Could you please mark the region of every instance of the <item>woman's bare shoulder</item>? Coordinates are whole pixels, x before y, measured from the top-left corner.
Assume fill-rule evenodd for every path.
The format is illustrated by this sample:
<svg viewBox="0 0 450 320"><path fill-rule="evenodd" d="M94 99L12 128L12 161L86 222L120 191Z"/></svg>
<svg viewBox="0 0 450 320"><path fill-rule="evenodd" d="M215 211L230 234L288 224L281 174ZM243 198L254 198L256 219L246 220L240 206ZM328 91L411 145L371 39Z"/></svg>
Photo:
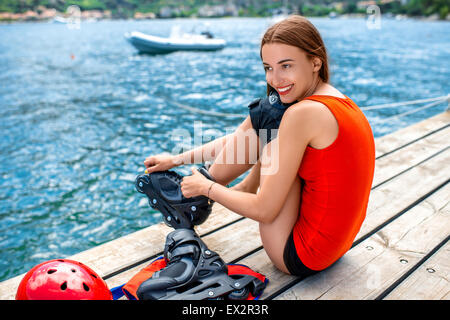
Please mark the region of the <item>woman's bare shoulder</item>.
<svg viewBox="0 0 450 320"><path fill-rule="evenodd" d="M327 112L323 108L328 109L320 103L310 100L303 100L290 106L285 112L283 116L280 124L280 128L285 128L289 131L297 132L300 136L304 136L308 138L315 136L315 131L323 125L324 112Z"/></svg>
<svg viewBox="0 0 450 320"><path fill-rule="evenodd" d="M325 105L317 101L311 100L302 100L292 105L287 109L285 114L295 116L303 116L301 117L310 116L317 116L327 111L328 109Z"/></svg>
<svg viewBox="0 0 450 320"><path fill-rule="evenodd" d="M291 119L292 125L303 126L310 129L317 128L328 128L336 126L337 124L336 120L333 114L328 107L320 102L311 100L303 100L296 103L287 109L284 115L282 120Z"/></svg>

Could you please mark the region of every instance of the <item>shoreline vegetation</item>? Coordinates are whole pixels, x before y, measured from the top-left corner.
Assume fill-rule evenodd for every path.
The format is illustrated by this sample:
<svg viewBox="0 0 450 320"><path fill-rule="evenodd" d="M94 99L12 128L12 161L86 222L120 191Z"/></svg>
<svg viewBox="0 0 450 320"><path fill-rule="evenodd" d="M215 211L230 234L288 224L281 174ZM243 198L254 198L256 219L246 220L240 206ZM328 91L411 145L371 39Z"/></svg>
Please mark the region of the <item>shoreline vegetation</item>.
<svg viewBox="0 0 450 320"><path fill-rule="evenodd" d="M270 0L259 1L247 0L204 1L198 0L187 1L175 0L77 0L66 1L62 0L0 0L0 22L7 23L12 22L43 21L59 23L64 23L76 21L94 21L108 19L134 19L139 20L173 18L207 18L230 17L268 17L291 14L299 14L309 17L317 17L342 18L355 17L364 18L375 10L384 17L398 19L415 18L433 21L440 20L450 21L450 9L447 0L390 0L360 1L354 0L342 1L324 0L320 1Z"/></svg>

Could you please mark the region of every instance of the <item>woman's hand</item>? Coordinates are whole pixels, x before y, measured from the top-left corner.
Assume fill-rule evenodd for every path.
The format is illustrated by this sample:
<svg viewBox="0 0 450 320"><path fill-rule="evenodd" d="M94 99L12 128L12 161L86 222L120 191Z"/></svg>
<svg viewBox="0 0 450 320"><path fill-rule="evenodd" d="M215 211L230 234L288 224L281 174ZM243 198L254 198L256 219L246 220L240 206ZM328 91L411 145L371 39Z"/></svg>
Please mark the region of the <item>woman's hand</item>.
<svg viewBox="0 0 450 320"><path fill-rule="evenodd" d="M144 164L146 168L145 173L149 174L153 172L159 171L163 171L168 170L181 164L182 164L181 157L165 154L161 154L159 155L151 156L145 159Z"/></svg>
<svg viewBox="0 0 450 320"><path fill-rule="evenodd" d="M200 173L198 171L195 167L191 167L192 175L184 177L181 183L181 190L185 198L189 198L201 195L207 196L208 190L214 182L208 179Z"/></svg>

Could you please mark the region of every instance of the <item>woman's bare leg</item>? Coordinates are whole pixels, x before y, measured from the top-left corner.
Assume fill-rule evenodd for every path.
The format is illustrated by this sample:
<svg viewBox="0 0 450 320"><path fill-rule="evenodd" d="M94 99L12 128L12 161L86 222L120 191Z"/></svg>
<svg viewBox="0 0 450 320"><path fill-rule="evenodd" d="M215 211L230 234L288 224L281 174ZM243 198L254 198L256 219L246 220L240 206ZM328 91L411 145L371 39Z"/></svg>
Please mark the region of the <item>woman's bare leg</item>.
<svg viewBox="0 0 450 320"><path fill-rule="evenodd" d="M237 191L239 191L256 194L260 185L260 178L261 164L259 160L251 169L244 179L237 184L231 188Z"/></svg>
<svg viewBox="0 0 450 320"><path fill-rule="evenodd" d="M284 262L283 255L286 242L298 218L300 206L301 192L301 181L297 175L290 189L285 202L275 220L270 223L259 223L260 235L265 250L271 260L278 269L288 274L290 274ZM261 159L262 165L262 171L265 167L270 166L271 159L264 152ZM260 179L261 183L265 180L265 175L261 174Z"/></svg>
<svg viewBox="0 0 450 320"><path fill-rule="evenodd" d="M214 162L208 170L218 183L224 185L228 184L247 171L257 163L259 156L259 140L254 130L250 129L244 130L237 130L230 138L226 140L226 143L217 155Z"/></svg>

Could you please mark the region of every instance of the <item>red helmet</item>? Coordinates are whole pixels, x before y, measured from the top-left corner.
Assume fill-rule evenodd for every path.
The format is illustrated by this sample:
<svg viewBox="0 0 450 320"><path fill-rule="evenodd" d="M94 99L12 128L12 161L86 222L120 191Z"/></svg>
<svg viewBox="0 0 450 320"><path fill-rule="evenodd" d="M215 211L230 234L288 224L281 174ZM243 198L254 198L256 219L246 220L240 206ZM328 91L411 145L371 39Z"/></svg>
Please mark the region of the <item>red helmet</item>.
<svg viewBox="0 0 450 320"><path fill-rule="evenodd" d="M105 281L90 268L79 262L66 259L55 259L37 265L28 271L20 283L16 295L16 300L112 300L112 295Z"/></svg>

